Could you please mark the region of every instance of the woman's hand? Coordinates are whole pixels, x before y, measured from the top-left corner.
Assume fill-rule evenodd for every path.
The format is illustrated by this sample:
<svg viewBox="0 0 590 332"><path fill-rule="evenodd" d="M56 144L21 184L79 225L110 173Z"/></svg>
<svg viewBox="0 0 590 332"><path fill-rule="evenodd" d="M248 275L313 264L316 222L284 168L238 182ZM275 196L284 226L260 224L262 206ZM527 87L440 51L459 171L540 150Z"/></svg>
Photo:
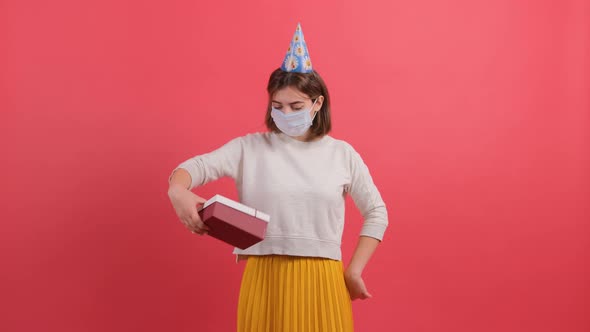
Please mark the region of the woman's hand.
<svg viewBox="0 0 590 332"><path fill-rule="evenodd" d="M350 295L351 300L361 299L364 300L372 297L372 295L368 292L360 273L357 273L347 270L344 275L347 288Z"/></svg>
<svg viewBox="0 0 590 332"><path fill-rule="evenodd" d="M174 184L169 187L168 195L178 217L185 226L194 233L202 235L207 233L209 229L202 221L198 213L198 207L202 206L206 201L206 200L198 196L183 186Z"/></svg>

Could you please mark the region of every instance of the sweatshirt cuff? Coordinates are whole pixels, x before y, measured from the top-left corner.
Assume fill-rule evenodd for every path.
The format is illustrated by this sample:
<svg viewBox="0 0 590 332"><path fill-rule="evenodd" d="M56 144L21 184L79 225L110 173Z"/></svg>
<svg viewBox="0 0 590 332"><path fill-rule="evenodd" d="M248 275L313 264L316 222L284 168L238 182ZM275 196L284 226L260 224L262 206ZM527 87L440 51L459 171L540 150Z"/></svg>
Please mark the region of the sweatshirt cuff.
<svg viewBox="0 0 590 332"><path fill-rule="evenodd" d="M374 238L380 241L382 241L387 226L382 224L368 223L365 222L362 227L360 234L360 236L366 236Z"/></svg>

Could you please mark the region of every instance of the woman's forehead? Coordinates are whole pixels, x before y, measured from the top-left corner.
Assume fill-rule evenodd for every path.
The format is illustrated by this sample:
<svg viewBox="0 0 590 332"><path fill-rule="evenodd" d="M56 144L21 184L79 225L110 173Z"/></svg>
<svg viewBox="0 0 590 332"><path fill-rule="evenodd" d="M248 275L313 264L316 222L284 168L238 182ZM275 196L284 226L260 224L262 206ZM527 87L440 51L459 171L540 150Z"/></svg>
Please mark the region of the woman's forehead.
<svg viewBox="0 0 590 332"><path fill-rule="evenodd" d="M299 101L304 101L310 98L309 96L295 88L290 86L276 91L272 97L272 101L277 101L283 103L291 103Z"/></svg>

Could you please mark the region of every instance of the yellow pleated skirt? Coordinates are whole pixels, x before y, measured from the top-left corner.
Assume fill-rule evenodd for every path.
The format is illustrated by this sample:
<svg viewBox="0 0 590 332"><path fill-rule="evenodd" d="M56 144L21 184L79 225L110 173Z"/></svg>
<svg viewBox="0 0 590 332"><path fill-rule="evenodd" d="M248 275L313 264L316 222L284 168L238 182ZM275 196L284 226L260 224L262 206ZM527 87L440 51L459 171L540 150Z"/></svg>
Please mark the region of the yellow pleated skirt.
<svg viewBox="0 0 590 332"><path fill-rule="evenodd" d="M343 266L342 262L323 258L267 255L263 256L248 256L239 295L237 328L238 332L256 332L260 331L271 332L330 332L353 331L353 322L351 302L348 291L345 284Z"/></svg>

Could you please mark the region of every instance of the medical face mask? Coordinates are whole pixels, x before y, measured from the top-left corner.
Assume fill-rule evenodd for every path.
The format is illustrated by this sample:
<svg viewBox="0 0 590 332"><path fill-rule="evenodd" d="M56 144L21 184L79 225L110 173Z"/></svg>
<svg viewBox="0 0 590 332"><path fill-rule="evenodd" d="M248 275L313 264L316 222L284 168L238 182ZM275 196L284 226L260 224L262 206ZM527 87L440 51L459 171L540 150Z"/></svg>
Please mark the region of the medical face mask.
<svg viewBox="0 0 590 332"><path fill-rule="evenodd" d="M281 111L273 107L271 111L271 115L275 123L280 130L284 133L292 137L296 137L304 135L309 128L310 128L317 113L317 110L314 114L313 119L310 115L310 111L315 105L318 99L316 98L310 109L303 110L297 111L287 114L285 114Z"/></svg>

